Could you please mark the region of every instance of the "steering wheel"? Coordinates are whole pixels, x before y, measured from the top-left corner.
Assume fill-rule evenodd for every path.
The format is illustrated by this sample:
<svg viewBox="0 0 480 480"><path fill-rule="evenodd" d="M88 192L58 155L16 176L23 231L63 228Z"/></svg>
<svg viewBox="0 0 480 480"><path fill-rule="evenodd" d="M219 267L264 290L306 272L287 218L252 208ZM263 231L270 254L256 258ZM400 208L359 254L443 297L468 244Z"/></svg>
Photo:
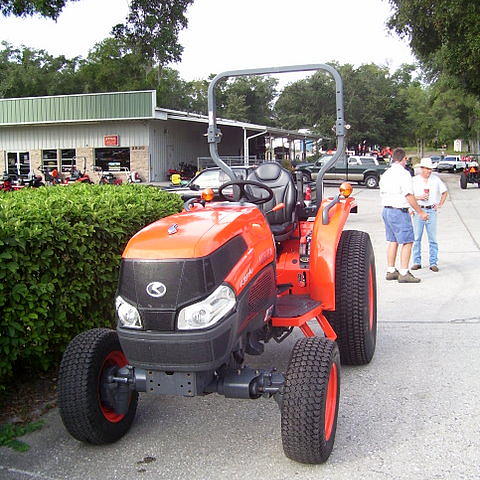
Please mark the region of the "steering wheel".
<svg viewBox="0 0 480 480"><path fill-rule="evenodd" d="M273 190L269 187L261 183L255 181L245 180L237 180L228 182L220 186L218 193L222 200L231 201L239 201L245 198L247 201L256 205L264 204L270 201L274 196ZM263 198L256 197L244 188L249 185L258 187L266 191L268 195L267 197ZM228 197L223 194L224 189L230 186L237 186L241 190L237 193L234 189L233 197Z"/></svg>

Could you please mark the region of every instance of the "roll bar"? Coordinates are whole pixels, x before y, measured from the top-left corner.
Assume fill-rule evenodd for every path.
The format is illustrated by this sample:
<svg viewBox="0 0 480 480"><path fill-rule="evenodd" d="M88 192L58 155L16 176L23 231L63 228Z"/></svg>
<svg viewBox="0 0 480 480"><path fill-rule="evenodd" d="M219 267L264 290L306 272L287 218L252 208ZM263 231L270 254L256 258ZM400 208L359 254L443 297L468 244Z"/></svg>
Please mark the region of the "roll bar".
<svg viewBox="0 0 480 480"><path fill-rule="evenodd" d="M346 146L345 137L345 128L343 94L343 81L338 71L330 65L324 64L309 64L305 65L299 65L227 71L218 74L211 81L208 88L208 123L207 138L211 156L216 165L226 173L232 181L236 181L236 177L232 169L219 157L217 144L221 141L221 132L217 125L217 113L215 93L215 87L223 78L254 75L274 74L292 72L324 70L329 73L335 81L336 115L335 131L337 139L337 143L336 152L330 160L322 166L317 177L316 183L317 197L317 205L320 205L323 198L323 178L325 173L338 159L344 155Z"/></svg>

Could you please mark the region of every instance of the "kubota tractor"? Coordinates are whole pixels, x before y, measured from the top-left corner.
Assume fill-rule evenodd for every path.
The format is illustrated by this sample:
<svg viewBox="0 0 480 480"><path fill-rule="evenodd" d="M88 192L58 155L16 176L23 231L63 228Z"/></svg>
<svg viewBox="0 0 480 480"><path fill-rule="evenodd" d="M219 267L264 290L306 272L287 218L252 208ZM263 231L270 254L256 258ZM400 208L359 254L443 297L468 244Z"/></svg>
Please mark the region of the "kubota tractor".
<svg viewBox="0 0 480 480"><path fill-rule="evenodd" d="M207 135L212 159L232 180L219 188L222 201L213 202L213 192L205 192L202 199L190 199L182 212L162 219L144 228L131 239L124 251L115 303L118 321L117 330L96 329L77 335L66 349L61 363L58 391L60 413L67 430L76 439L94 444L118 441L129 429L135 416L139 392L190 397L215 393L231 398L254 399L273 396L280 408L283 448L287 457L303 463L322 463L329 457L334 444L340 392L340 364L361 365L370 362L374 354L376 339L376 288L374 255L368 234L358 231L342 231L349 213L357 209L350 186L343 184L335 198L323 198L323 175L345 151L345 123L343 113L343 87L340 75L329 65L318 64L224 72L213 78L208 90L209 124ZM337 151L317 175L317 204L305 205L300 178L296 182L290 173L275 162L261 164L244 180L239 180L219 156L217 146L221 139L216 117L215 88L219 80L230 77L322 69L332 75L336 86L336 121ZM274 368L252 369L244 364L245 355L260 355L269 340L282 342L297 326L305 336L295 343L286 373L281 373ZM309 321L317 321L324 335L315 335Z"/></svg>

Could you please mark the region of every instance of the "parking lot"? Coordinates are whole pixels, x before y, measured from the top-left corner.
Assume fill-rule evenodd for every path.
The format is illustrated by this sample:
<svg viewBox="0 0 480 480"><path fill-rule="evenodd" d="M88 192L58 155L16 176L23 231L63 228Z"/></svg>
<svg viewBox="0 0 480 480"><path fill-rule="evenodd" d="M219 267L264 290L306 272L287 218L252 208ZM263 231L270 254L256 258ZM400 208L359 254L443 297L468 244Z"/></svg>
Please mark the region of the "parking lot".
<svg viewBox="0 0 480 480"><path fill-rule="evenodd" d="M9 480L170 479L209 480L265 477L271 480L289 479L475 479L480 474L479 439L480 418L478 407L480 392L480 366L477 360L480 343L480 317L478 311L478 297L480 258L480 189L473 185L460 191L458 175L441 175L448 185L450 196L439 216L439 273L424 268L415 273L423 280L418 285L384 281L385 245L378 190L354 187L354 195L358 197L359 213L351 216L348 227L370 232L375 249L377 266L379 331L376 355L367 367L343 367L341 402L334 450L326 465L309 466L292 462L283 455L280 433L280 413L274 400L229 400L216 395L190 398L142 396L136 420L129 434L116 444L98 447L82 445L66 434L56 408L45 416L45 426L24 439L32 446L28 453L20 453L4 448L0 448L0 478ZM263 357L249 359L249 365L286 367L291 349L299 333L280 344L269 344ZM335 191L335 187L327 187L327 193Z"/></svg>

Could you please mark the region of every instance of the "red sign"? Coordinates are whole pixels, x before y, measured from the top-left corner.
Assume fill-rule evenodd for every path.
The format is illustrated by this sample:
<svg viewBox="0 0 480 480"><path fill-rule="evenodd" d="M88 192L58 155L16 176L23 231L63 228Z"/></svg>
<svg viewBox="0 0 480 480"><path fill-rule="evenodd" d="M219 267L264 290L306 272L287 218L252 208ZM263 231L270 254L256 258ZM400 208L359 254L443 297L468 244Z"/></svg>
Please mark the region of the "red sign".
<svg viewBox="0 0 480 480"><path fill-rule="evenodd" d="M119 146L119 136L117 135L108 135L104 136L104 146Z"/></svg>

